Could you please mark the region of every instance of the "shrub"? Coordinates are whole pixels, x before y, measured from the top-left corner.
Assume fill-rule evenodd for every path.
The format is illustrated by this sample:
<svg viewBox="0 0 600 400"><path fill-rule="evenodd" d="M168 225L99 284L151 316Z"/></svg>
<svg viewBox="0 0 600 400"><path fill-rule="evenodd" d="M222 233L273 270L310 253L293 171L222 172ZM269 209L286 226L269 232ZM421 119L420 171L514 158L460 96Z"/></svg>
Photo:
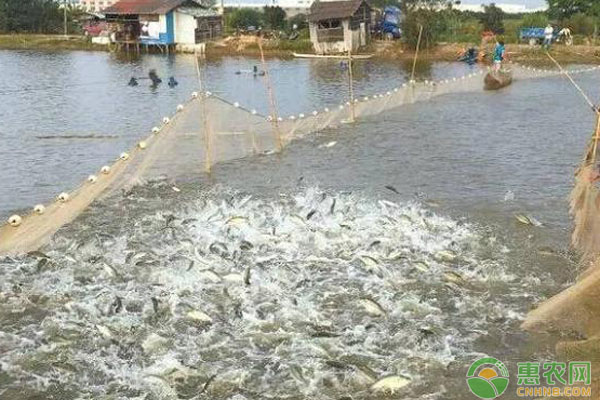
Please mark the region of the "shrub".
<svg viewBox="0 0 600 400"><path fill-rule="evenodd" d="M263 19L263 14L256 10L242 8L244 9L234 9L226 12L226 29L231 30L241 29L242 30L246 29L252 26L255 27L261 27Z"/></svg>

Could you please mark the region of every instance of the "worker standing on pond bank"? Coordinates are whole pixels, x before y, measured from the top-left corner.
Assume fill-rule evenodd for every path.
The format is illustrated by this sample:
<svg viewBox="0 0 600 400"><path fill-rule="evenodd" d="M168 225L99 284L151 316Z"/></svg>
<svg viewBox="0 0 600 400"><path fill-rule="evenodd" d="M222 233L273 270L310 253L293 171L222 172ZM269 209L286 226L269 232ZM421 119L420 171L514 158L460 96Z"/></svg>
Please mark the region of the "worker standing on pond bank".
<svg viewBox="0 0 600 400"><path fill-rule="evenodd" d="M554 28L549 24L548 24L544 31L544 49L549 50L552 43L552 41L554 33Z"/></svg>

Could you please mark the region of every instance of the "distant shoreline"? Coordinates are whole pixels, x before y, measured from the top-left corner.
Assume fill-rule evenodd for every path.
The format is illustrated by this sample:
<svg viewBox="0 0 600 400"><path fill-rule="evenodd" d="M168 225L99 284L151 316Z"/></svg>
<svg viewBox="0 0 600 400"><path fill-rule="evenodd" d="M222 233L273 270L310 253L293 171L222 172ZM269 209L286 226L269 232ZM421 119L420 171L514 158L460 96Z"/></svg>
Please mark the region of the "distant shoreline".
<svg viewBox="0 0 600 400"><path fill-rule="evenodd" d="M104 45L93 44L88 37L80 36L46 35L32 34L16 34L12 35L0 35L0 50L81 51L109 51L108 47ZM590 46L582 45L572 46L554 45L551 54L560 62L567 63L600 64L600 46ZM239 56L258 57L260 53L256 44L251 41L236 40L236 38L227 38L219 42L209 43L206 52L208 56ZM376 41L363 52L375 55L374 59L402 62L412 60L414 56L414 51L405 49L401 43ZM304 40L291 41L286 40L279 41L265 41L265 55L272 57L292 57L294 52L299 53L312 53L310 41ZM521 44L507 44L507 52L511 60L526 63L545 65L551 63L542 48ZM468 45L459 43L442 43L434 48L420 51L419 60L432 62L439 61L456 61Z"/></svg>

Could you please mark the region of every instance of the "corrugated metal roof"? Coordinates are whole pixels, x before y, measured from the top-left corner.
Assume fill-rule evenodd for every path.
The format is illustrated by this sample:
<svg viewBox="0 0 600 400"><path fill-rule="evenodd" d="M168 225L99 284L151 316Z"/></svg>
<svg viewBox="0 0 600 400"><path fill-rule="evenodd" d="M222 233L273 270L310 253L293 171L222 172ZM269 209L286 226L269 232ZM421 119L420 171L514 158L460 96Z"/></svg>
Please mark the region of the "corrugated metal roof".
<svg viewBox="0 0 600 400"><path fill-rule="evenodd" d="M369 4L364 0L343 0L341 1L317 1L311 6L308 18L309 21L314 22L332 19L339 19L348 18L355 14L363 3Z"/></svg>
<svg viewBox="0 0 600 400"><path fill-rule="evenodd" d="M111 6L106 8L101 12L104 14L122 15L131 14L165 14L182 5L189 2L191 0L121 0Z"/></svg>
<svg viewBox="0 0 600 400"><path fill-rule="evenodd" d="M177 11L184 14L190 15L194 17L214 17L219 16L219 14L216 10L203 8L199 7L180 7Z"/></svg>

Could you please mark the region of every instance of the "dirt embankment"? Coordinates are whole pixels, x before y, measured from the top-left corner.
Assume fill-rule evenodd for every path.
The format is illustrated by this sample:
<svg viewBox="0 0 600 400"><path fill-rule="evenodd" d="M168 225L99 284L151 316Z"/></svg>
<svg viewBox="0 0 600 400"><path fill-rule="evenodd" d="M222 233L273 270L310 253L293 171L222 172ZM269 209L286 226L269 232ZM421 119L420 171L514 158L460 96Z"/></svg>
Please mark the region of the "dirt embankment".
<svg viewBox="0 0 600 400"><path fill-rule="evenodd" d="M600 64L600 46L574 46L554 45L550 51L551 55L561 63L581 63ZM546 51L539 46L533 47L528 45L514 44L507 44L506 49L508 59L513 61L535 65L548 65L552 64L551 60L547 57ZM419 55L419 59L431 61L456 61L465 51L470 46L467 44L453 43L443 43L432 49L425 49L420 51ZM406 48L400 43L379 42L374 44L372 51L376 57L384 59L413 59L414 55L414 51ZM486 51L492 52L492 44Z"/></svg>
<svg viewBox="0 0 600 400"><path fill-rule="evenodd" d="M0 35L0 49L21 50L25 49L50 51L55 50L89 50L108 51L108 47L103 45L95 45L85 36L42 35L19 34L15 35ZM216 56L237 55L255 57L260 54L258 43L256 36L231 36L218 41L212 42L207 46L207 54ZM585 63L596 64L600 63L600 46L581 45L568 47L563 45L556 45L551 48L551 53L560 63ZM300 38L295 40L277 39L264 39L263 44L264 54L268 56L288 57L295 53L313 53L311 41L305 38ZM414 51L406 48L403 44L397 41L375 41L361 53L374 54L378 59L405 61L412 60L414 56ZM546 65L551 63L544 50L538 46L532 47L528 45L507 44L507 52L510 60L530 64ZM467 48L469 44L453 43L443 43L431 49L423 49L419 54L419 59L425 61L455 61ZM491 47L486 50L491 51Z"/></svg>
<svg viewBox="0 0 600 400"><path fill-rule="evenodd" d="M255 56L260 54L256 36L236 36L226 38L220 41L212 43L207 50L208 54L215 55L238 55ZM574 46L554 45L551 49L551 55L561 63L587 63L596 64L600 63L600 46ZM414 50L409 49L400 42L376 41L360 53L374 54L377 59L407 61L414 58ZM287 40L265 39L263 43L264 53L269 56L290 56L294 53L313 53L312 45L310 41L306 39L293 41ZM533 47L528 45L508 44L507 49L508 58L514 61L537 65L546 65L551 63L544 50L539 46ZM443 43L433 48L420 50L419 59L425 61L456 61L465 51L470 44L452 43ZM491 52L494 48L491 43L485 51Z"/></svg>

